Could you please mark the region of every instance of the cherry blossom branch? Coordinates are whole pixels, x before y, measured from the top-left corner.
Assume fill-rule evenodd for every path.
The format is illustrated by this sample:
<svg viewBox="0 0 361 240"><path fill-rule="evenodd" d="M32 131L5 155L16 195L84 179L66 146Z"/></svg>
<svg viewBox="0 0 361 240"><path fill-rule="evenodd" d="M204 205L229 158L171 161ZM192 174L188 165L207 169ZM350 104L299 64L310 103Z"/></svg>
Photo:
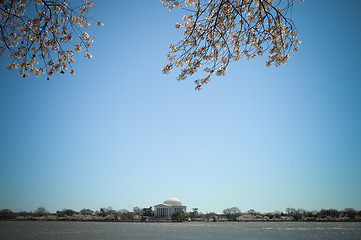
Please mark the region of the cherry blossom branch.
<svg viewBox="0 0 361 240"><path fill-rule="evenodd" d="M161 71L167 75L174 67L182 67L176 80L183 80L196 73L198 69L203 68L207 75L201 79L195 80L196 90L200 90L204 84L209 83L212 75L221 76L225 75L228 64L232 61L237 61L243 57L249 59L268 53L267 67L272 64L278 66L287 62L291 48L293 52L297 52L300 42L297 38L297 31L292 20L287 17L287 12L293 7L293 0L209 0L187 0L183 1L173 0L160 0L169 10L182 7L192 13L183 17L184 24L174 24L177 29L184 28L184 38L175 45L170 44L170 52L167 56L169 62Z"/></svg>
<svg viewBox="0 0 361 240"><path fill-rule="evenodd" d="M83 48L87 51L84 57L90 59L92 56L88 51L94 39L87 34L82 28L91 26L89 20L94 20L87 17L90 7L94 4L90 1L78 0L78 6L72 7L69 1L65 0L0 0L0 57L5 51L9 52L9 58L13 61L6 67L10 70L19 69L19 75L23 77L28 77L29 73L33 73L37 78L46 73L51 77L57 72L64 74L70 66L70 74L76 73L71 66L75 61L74 51L81 52ZM35 13L35 17L31 18L27 16L27 9L30 13ZM43 63L39 68L39 60ZM103 23L97 22L98 27ZM73 39L75 35L78 39ZM74 50L70 48L72 46Z"/></svg>

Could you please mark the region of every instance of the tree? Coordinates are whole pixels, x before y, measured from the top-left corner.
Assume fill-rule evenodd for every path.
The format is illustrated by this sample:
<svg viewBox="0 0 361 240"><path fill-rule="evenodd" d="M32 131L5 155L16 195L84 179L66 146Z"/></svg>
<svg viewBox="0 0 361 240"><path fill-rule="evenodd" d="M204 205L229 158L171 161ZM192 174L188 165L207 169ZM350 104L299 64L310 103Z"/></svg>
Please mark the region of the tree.
<svg viewBox="0 0 361 240"><path fill-rule="evenodd" d="M293 217L294 220L297 221L300 219L301 219L302 215L301 212L303 211L300 209L296 210L295 208L286 208L287 215L291 217Z"/></svg>
<svg viewBox="0 0 361 240"><path fill-rule="evenodd" d="M309 211L304 211L303 216L307 218L315 218L313 217L317 216L317 212Z"/></svg>
<svg viewBox="0 0 361 240"><path fill-rule="evenodd" d="M72 216L75 214L79 213L71 209L65 209L61 211L58 211L56 212L59 217Z"/></svg>
<svg viewBox="0 0 361 240"><path fill-rule="evenodd" d="M323 218L330 217L339 217L340 212L338 210L334 209L321 209L318 214L319 216Z"/></svg>
<svg viewBox="0 0 361 240"><path fill-rule="evenodd" d="M176 80L183 80L197 72L202 66L205 73L205 77L195 80L196 90L201 90L202 86L210 82L212 75L221 76L225 75L228 64L232 61L237 61L244 57L248 59L257 57L257 55L261 56L267 51L269 55L265 65L269 66L273 64L276 66L286 63L289 58L289 51L297 52L299 47L300 42L297 38L297 30L292 20L286 16L292 8L294 0L281 0L277 1L271 0L185 0L183 4L177 0L161 0L166 7L170 10L176 8L182 7L190 13L182 17L183 24L175 23L177 29L184 28L184 38L175 45L170 44L170 52L167 56L169 62L161 71L167 75L174 67L182 67L181 71Z"/></svg>
<svg viewBox="0 0 361 240"><path fill-rule="evenodd" d="M39 207L36 211L35 209L34 216L38 217L45 216L46 216L50 214L44 207Z"/></svg>
<svg viewBox="0 0 361 240"><path fill-rule="evenodd" d="M199 216L198 208L192 208L192 212L189 213L189 217L192 218L198 218Z"/></svg>
<svg viewBox="0 0 361 240"><path fill-rule="evenodd" d="M253 209L251 209L247 211L247 214L254 215L260 214L258 212Z"/></svg>
<svg viewBox="0 0 361 240"><path fill-rule="evenodd" d="M226 216L228 220L233 220L233 221L237 220L237 217L240 216L241 212L239 208L237 207L231 207L233 208L228 208L223 210L223 212Z"/></svg>
<svg viewBox="0 0 361 240"><path fill-rule="evenodd" d="M143 215L144 216L154 216L154 211L153 211L151 206L148 208L144 208L142 209Z"/></svg>
<svg viewBox="0 0 361 240"><path fill-rule="evenodd" d="M87 16L93 3L87 0L70 1L66 0L0 0L0 56L6 51L8 51L11 62L6 68L10 70L19 69L19 75L25 78L32 72L37 78L46 73L51 77L57 72L64 74L70 67L70 73L75 74L72 64L75 60L74 52L81 52L83 48L86 54L83 56L89 59L93 57L88 51L94 38L89 36L82 28L91 26L90 20ZM97 25L102 26L103 23L97 21ZM73 6L76 2L78 2L78 6Z"/></svg>
<svg viewBox="0 0 361 240"><path fill-rule="evenodd" d="M214 212L209 212L204 214L200 213L199 215L201 215L199 216L208 221L211 221L216 222L218 218L217 214Z"/></svg>
<svg viewBox="0 0 361 240"><path fill-rule="evenodd" d="M11 220L15 218L16 214L12 211L8 209L4 209L0 210L0 220Z"/></svg>
<svg viewBox="0 0 361 240"><path fill-rule="evenodd" d="M129 212L129 211L125 209L122 209L118 211L118 215L120 216L120 219L124 221L125 220L134 220L134 214L135 216L134 212Z"/></svg>
<svg viewBox="0 0 361 240"><path fill-rule="evenodd" d="M357 214L357 211L353 208L348 208L344 209L344 212L345 216L351 218L349 219L354 219Z"/></svg>
<svg viewBox="0 0 361 240"><path fill-rule="evenodd" d="M172 220L175 221L185 221L188 217L188 215L186 213L182 212L175 212L177 213L173 213L171 217Z"/></svg>
<svg viewBox="0 0 361 240"><path fill-rule="evenodd" d="M80 209L80 214L85 215L94 215L94 211L90 209L86 209L84 207L81 211Z"/></svg>
<svg viewBox="0 0 361 240"><path fill-rule="evenodd" d="M137 207L133 207L133 212L138 215L141 216L143 215L143 210L141 208Z"/></svg>

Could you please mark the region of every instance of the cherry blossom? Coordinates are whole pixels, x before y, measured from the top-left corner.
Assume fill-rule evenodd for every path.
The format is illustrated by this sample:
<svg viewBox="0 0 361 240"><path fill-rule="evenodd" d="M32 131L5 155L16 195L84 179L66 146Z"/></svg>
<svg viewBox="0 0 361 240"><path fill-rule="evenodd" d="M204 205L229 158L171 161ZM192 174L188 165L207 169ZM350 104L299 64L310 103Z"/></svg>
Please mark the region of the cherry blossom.
<svg viewBox="0 0 361 240"><path fill-rule="evenodd" d="M268 57L266 62L266 66L274 65L277 67L287 62L290 57L288 53L298 51L301 41L297 39L297 30L292 20L287 17L293 5L293 0L186 0L182 1L174 0L160 0L169 10L182 7L188 13L182 17L183 23L176 23L175 27L180 30L182 26L184 30L183 34L184 38L175 45L170 44L170 53L166 56L169 62L162 70L163 74L167 74L175 67L181 68L176 80L184 80L189 76L193 76L201 67L206 75L201 79L195 80L196 90L201 90L202 86L210 82L212 75L223 76L226 74L228 64L232 61L238 61L242 58L250 59L267 53Z"/></svg>
<svg viewBox="0 0 361 240"><path fill-rule="evenodd" d="M70 74L76 74L71 65L75 62L74 50L76 52L86 51L84 57L89 59L93 56L89 52L90 45L95 39L82 29L91 26L90 20L87 16L93 4L91 1L87 1L79 0L75 1L61 0L0 0L0 56L7 52L11 61L6 68L10 70L18 70L21 77L28 77L30 72L38 77L45 73L49 76L52 76L59 72L63 74L70 68ZM97 26L103 26L103 23L97 22Z"/></svg>

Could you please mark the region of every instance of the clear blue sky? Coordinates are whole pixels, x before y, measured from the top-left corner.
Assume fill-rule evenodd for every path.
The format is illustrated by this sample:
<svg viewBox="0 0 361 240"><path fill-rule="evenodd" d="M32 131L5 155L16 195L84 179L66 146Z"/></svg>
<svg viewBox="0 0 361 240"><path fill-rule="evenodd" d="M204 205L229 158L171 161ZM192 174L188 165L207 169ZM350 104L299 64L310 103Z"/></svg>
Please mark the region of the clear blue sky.
<svg viewBox="0 0 361 240"><path fill-rule="evenodd" d="M0 209L32 211L42 206L51 211L69 208L76 210L87 208L95 210L110 206L117 210L153 206L170 197L177 197L190 208L198 207L201 212L214 211L220 213L225 208L237 206L244 212L252 208L262 212L278 210L284 211L288 207L316 210L323 208L343 209L347 207L361 209L361 72L360 68L361 38L361 1L314 1L296 2L292 16L299 31L299 37L302 42L299 53L292 54L288 63L278 68L265 66L265 59L245 60L230 65L226 76L216 78L200 92L195 91L192 80L181 82L175 81L176 73L161 75L161 69L167 62L168 44L177 42L182 34L173 27L184 13L180 10L170 12L158 1L98 1L92 7L92 16L106 24L101 28L94 26L88 31L97 38L92 49L93 59L87 60L79 54L75 65L76 75L54 76L47 82L45 77L23 79L18 77L17 72L5 69L8 59L3 56L0 60Z"/></svg>

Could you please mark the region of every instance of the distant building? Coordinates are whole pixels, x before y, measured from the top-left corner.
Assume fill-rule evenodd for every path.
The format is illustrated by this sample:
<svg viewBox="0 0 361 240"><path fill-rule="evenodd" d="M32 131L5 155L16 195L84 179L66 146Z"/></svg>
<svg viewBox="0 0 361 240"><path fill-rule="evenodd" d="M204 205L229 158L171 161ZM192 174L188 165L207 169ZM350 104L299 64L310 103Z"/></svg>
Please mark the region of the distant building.
<svg viewBox="0 0 361 240"><path fill-rule="evenodd" d="M161 204L155 205L154 208L154 213L155 217L169 217L178 212L186 212L186 206L185 206L176 198L172 198L169 198Z"/></svg>

